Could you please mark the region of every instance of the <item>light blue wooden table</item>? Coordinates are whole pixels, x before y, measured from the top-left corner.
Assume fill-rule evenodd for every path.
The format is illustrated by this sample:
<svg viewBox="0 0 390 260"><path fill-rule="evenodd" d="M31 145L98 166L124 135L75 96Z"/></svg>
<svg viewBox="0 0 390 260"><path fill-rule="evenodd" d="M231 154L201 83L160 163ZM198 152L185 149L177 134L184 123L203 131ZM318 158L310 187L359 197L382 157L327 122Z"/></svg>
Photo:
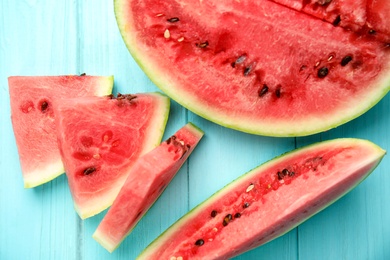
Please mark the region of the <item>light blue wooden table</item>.
<svg viewBox="0 0 390 260"><path fill-rule="evenodd" d="M75 213L65 175L35 189L24 189L16 146L11 126L7 77L13 75L51 75L68 74L115 75L115 92L132 93L158 90L138 67L126 49L116 25L112 1L92 0L77 1L21 0L0 0L0 208L0 260L31 259L109 259L134 259L148 244L177 219L217 190L240 175L260 164L288 150L318 141L340 137L357 137L371 140L385 149L390 150L390 95L386 96L381 102L363 116L336 129L324 133L302 138L275 138L250 135L224 128L202 119L173 102L164 139L169 136L188 121L192 121L205 131L206 135L188 161L188 165L181 170L163 194L131 234L114 253L108 254L91 236L105 213L83 221ZM390 158L388 154L374 173L359 186L339 201L282 237L236 258L241 259L297 259L302 260L327 259L331 260L342 259L390 259Z"/></svg>

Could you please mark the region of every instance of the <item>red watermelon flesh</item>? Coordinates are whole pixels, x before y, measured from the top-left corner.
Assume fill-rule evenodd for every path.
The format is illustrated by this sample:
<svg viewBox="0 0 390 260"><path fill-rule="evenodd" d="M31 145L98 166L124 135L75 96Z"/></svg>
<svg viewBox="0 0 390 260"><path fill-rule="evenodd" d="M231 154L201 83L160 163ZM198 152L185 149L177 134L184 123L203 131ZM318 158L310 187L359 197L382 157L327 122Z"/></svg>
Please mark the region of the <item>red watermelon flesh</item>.
<svg viewBox="0 0 390 260"><path fill-rule="evenodd" d="M381 34L384 39L389 43L390 43L390 1L386 0L367 0L367 25L369 29L373 29L374 31L373 33L371 30L371 34Z"/></svg>
<svg viewBox="0 0 390 260"><path fill-rule="evenodd" d="M160 259L228 259L265 243L284 234L329 205L352 189L369 175L381 161L386 152L367 140L351 139L337 139L312 145L286 154L268 162L240 177L222 189L181 218L145 249L137 259L145 259L149 260Z"/></svg>
<svg viewBox="0 0 390 260"><path fill-rule="evenodd" d="M95 95L100 96L110 94L113 86L113 77L87 76L13 76L8 78L11 109L11 113L12 123L19 155L25 188L31 188L47 182L53 179L64 172L63 166L58 148L56 134L54 117L52 104L55 100L68 97L89 96Z"/></svg>
<svg viewBox="0 0 390 260"><path fill-rule="evenodd" d="M335 26L341 26L341 27L355 31L361 30L366 22L366 16L367 0L296 0L292 1L288 0L271 0L273 1L294 9L314 16L323 20L331 23Z"/></svg>
<svg viewBox="0 0 390 260"><path fill-rule="evenodd" d="M390 46L367 36L360 35L314 17L291 9L268 0L248 1L195 1L115 0L115 9L118 25L127 46L133 56L151 79L168 95L185 107L202 116L221 125L250 133L274 136L302 136L328 130L355 118L374 106L390 89Z"/></svg>
<svg viewBox="0 0 390 260"><path fill-rule="evenodd" d="M93 97L62 100L54 105L54 110L56 117L57 133L59 145L76 211L82 219L92 216L102 211L111 205L128 175L129 170L140 156L149 151L160 143L165 127L169 111L169 98L157 93L146 93L133 95L120 95L116 98L110 97Z"/></svg>
<svg viewBox="0 0 390 260"><path fill-rule="evenodd" d="M168 139L150 152L139 158L130 170L129 175L118 196L93 235L94 239L110 252L114 251L131 231L147 211L157 199L187 159L203 136L203 132L190 122Z"/></svg>
<svg viewBox="0 0 390 260"><path fill-rule="evenodd" d="M390 1L386 0L296 0L292 1L286 0L271 0L294 9L314 16L330 23L335 26L339 26L352 31L356 32L360 35L366 36L385 42L390 42L390 23L388 18L390 14Z"/></svg>
<svg viewBox="0 0 390 260"><path fill-rule="evenodd" d="M304 4L302 10L304 12L315 16L331 23L335 26L340 26L344 28L349 29L353 31L358 31L362 29L366 22L366 12L367 0L303 0Z"/></svg>

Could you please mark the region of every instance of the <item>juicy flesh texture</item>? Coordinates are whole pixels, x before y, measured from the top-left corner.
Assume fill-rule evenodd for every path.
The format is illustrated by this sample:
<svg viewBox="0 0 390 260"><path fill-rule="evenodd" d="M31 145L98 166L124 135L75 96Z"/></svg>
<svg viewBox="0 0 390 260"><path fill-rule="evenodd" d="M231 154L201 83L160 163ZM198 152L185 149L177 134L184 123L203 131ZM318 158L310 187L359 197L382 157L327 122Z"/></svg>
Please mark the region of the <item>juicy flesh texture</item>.
<svg viewBox="0 0 390 260"><path fill-rule="evenodd" d="M386 41L390 43L390 21L389 17L390 13L390 1L386 0L367 0L367 24L368 28L374 29L379 36Z"/></svg>
<svg viewBox="0 0 390 260"><path fill-rule="evenodd" d="M25 187L28 188L37 186L53 179L64 172L63 166L60 153L58 149L53 109L53 102L60 98L65 98L98 95L107 95L111 93L113 82L112 77L82 76L14 76L9 78L9 87L13 128L18 149Z"/></svg>
<svg viewBox="0 0 390 260"><path fill-rule="evenodd" d="M165 232L140 255L138 259L168 259L180 257L184 259L228 259L267 242L287 232L343 195L365 178L379 163L386 152L369 142L352 139L342 139L338 141L331 141L294 152L265 164L243 176L220 191L190 212Z"/></svg>
<svg viewBox="0 0 390 260"><path fill-rule="evenodd" d="M283 5L294 9L314 16L330 23L336 26L340 26L349 30L358 31L362 29L366 22L367 4L367 0L298 0L294 1L284 0L271 0Z"/></svg>
<svg viewBox="0 0 390 260"><path fill-rule="evenodd" d="M201 131L192 125L188 124L178 131L172 137L150 152L139 158L131 169L128 177L120 192L112 205L95 232L93 236L101 245L111 252L117 248L122 241L131 231L156 200L175 175L199 142L203 135Z"/></svg>
<svg viewBox="0 0 390 260"><path fill-rule="evenodd" d="M57 130L59 145L75 206L81 218L86 218L98 213L111 205L128 175L128 171L134 163L136 159L153 148L160 142L165 126L168 110L168 99L162 95L154 94L137 94L135 98L130 100L125 99L121 100L106 98L72 99L64 100L56 106L55 111L57 115Z"/></svg>
<svg viewBox="0 0 390 260"><path fill-rule="evenodd" d="M387 0L297 0L293 1L285 0L272 0L272 1L319 18L332 24L335 26L339 26L380 41L390 42L390 23L388 17L390 13L390 2Z"/></svg>
<svg viewBox="0 0 390 260"><path fill-rule="evenodd" d="M119 1L117 9L119 25L129 48L153 80L169 95L185 106L203 116L223 125L245 131L270 135L299 135L330 128L362 113L373 105L372 100L378 99L388 91L388 86L384 86L383 79L389 71L390 47L385 44L322 21L306 14L295 11L270 1L172 1L134 1ZM347 56L353 58L347 64L341 65Z"/></svg>

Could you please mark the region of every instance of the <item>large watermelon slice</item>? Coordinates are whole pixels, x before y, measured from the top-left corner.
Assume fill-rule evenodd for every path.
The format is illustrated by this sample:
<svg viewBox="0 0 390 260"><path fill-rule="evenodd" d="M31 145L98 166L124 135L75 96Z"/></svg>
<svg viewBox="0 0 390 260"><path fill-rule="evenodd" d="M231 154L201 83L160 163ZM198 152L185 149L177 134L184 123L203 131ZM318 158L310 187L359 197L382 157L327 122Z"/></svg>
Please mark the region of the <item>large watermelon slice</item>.
<svg viewBox="0 0 390 260"><path fill-rule="evenodd" d="M138 222L157 199L187 159L203 136L203 131L192 124L188 123L167 140L151 151L138 159L130 170L129 175L123 187L111 207L93 235L94 239L110 252L114 251L132 230Z"/></svg>
<svg viewBox="0 0 390 260"><path fill-rule="evenodd" d="M368 35L350 31L318 18L295 10L268 0L221 1L169 0L165 1L147 0L115 0L115 11L118 25L128 49L149 77L168 95L187 108L200 115L222 125L250 133L275 136L289 136L306 135L330 129L357 117L372 107L390 90L390 44L378 40ZM383 18L387 9L378 9ZM283 1L295 4L300 1Z"/></svg>
<svg viewBox="0 0 390 260"><path fill-rule="evenodd" d="M369 175L380 162L386 152L369 141L357 139L336 139L302 148L270 161L249 172L219 191L207 200L195 208L173 225L143 251L139 258L148 260L159 259L228 259L267 242L282 235L308 218L323 209L349 191Z"/></svg>
<svg viewBox="0 0 390 260"><path fill-rule="evenodd" d="M108 95L111 93L113 85L113 77L109 77L87 76L13 76L8 78L11 110L12 123L19 155L25 188L31 188L47 182L53 179L64 172L64 168L61 159L60 153L58 149L52 103L59 98L98 95L96 96Z"/></svg>
<svg viewBox="0 0 390 260"><path fill-rule="evenodd" d="M95 215L111 205L129 174L129 170L133 165L136 159L159 144L163 135L169 112L169 100L166 96L156 93L145 93L133 95L124 95L118 94L118 97L91 97L62 100L54 105L54 109L56 116L56 121L58 141L76 211L82 219Z"/></svg>

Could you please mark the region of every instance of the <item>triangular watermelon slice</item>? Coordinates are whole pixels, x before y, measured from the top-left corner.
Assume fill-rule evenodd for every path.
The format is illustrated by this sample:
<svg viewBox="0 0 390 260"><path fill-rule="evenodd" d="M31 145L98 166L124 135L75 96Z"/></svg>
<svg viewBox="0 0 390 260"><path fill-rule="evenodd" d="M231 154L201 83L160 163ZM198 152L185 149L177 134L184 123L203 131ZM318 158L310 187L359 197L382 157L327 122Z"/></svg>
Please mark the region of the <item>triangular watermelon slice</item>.
<svg viewBox="0 0 390 260"><path fill-rule="evenodd" d="M75 208L82 219L92 216L102 211L111 205L127 177L130 169L138 157L151 150L161 142L168 116L170 103L166 96L156 93L145 93L133 95L124 95L118 94L118 98L110 97L97 97L79 98L62 100L54 105L59 145L74 202Z"/></svg>
<svg viewBox="0 0 390 260"><path fill-rule="evenodd" d="M142 217L157 199L187 159L203 136L203 132L198 128L192 124L188 123L168 139L150 152L139 158L131 169L128 177L125 183L110 209L98 227L93 236L100 244L110 252L114 251L131 231Z"/></svg>
<svg viewBox="0 0 390 260"><path fill-rule="evenodd" d="M59 98L98 95L96 96L110 95L113 85L113 77L87 76L71 76L13 76L8 78L12 121L16 142L18 149L25 188L31 188L47 182L55 178L64 172L64 168L61 159L60 153L58 149L52 103Z"/></svg>

